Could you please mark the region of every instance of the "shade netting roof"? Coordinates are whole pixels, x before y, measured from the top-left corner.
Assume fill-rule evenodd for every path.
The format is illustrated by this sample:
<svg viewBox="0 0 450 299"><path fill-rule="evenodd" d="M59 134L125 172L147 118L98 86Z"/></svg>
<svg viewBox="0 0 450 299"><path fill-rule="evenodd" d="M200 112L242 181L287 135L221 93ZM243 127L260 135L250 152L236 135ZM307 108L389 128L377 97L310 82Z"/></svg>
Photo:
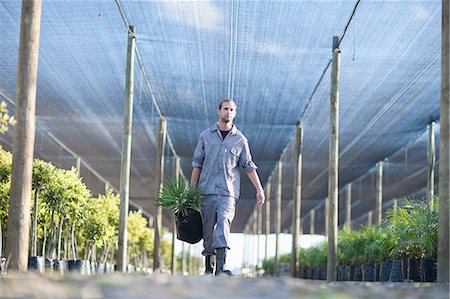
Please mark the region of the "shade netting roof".
<svg viewBox="0 0 450 299"><path fill-rule="evenodd" d="M152 214L154 210L153 200L157 192L156 155L159 112L167 118L169 141L181 161L182 171L188 178L191 171L191 158L199 133L217 121L217 104L222 98L232 97L238 104L237 126L247 137L263 183L278 182L274 170L278 161L283 161L282 230L289 230L292 214L293 182L293 140L297 123L301 122L304 130L303 147L302 214L305 234L309 228L308 212L312 209L323 212L328 182L328 144L331 46L333 36L341 36L339 182L341 190L351 181L354 225L364 224L366 212L375 208L376 162L384 160L384 200L387 209L392 199L408 196L421 197L425 195L427 130L430 119L439 121L440 81L441 1L335 1L124 1L57 1L43 0L42 9L37 98L37 123L35 156L63 167L76 166L76 156L80 157L83 180L95 194L104 192L105 184L119 189L127 35L126 22L136 28L136 39L140 60L136 59L130 197L132 204ZM0 98L14 103L21 6L21 1L1 1L0 9ZM247 178L243 177L241 196L232 230L242 233L255 205L254 190ZM166 148L166 177L173 175L175 154ZM316 216L316 232L324 232L324 215L319 212ZM11 149L11 132L0 137L2 147ZM439 124L436 124L437 155L439 151ZM274 200L276 191L273 186L270 200ZM162 224L169 227L171 222L167 218ZM338 223L343 224L343 208Z"/></svg>

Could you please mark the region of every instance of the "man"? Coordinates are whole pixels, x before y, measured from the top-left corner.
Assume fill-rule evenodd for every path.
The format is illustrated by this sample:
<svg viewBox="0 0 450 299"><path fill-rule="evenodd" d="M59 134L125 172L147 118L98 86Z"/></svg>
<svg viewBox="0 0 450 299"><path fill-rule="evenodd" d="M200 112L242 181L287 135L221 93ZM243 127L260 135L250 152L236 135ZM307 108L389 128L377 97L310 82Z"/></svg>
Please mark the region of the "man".
<svg viewBox="0 0 450 299"><path fill-rule="evenodd" d="M257 167L252 160L247 138L233 125L237 107L236 103L230 99L226 99L220 102L218 109L218 123L201 133L194 153L192 165L191 185L201 187L207 196L203 199L202 215L203 219L203 229L204 249L202 253L205 257L206 265L205 274L210 275L214 274L214 256L216 256L215 275L223 273L231 275L230 271L224 269L226 252L229 248L229 239L231 224L234 218L236 201L239 197L240 187L240 174L239 167L243 168L256 189L256 199L258 205L262 205L265 200L264 191L256 171Z"/></svg>

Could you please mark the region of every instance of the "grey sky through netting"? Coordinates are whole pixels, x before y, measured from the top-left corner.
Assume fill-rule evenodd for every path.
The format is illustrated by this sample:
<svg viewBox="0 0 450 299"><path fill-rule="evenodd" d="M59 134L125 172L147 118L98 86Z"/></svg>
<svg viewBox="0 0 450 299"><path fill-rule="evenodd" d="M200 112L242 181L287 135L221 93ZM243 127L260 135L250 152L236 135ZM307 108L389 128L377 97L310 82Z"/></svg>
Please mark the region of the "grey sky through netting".
<svg viewBox="0 0 450 299"><path fill-rule="evenodd" d="M322 204L327 196L330 69L324 71L331 58L332 37L345 35L341 43L340 106L340 189L353 182L354 219L359 219L375 206L374 174L376 162L385 159L384 202L407 195L424 196L426 184L426 127L431 119L439 120L440 79L441 1L200 1L121 1L120 5L128 22L136 27L139 53L156 101L167 120L169 134L186 176L190 174L191 158L199 133L216 121L217 104L221 98L232 97L238 104L237 126L247 137L263 183L267 182L283 152L283 230L289 230L293 184L292 142L297 122L301 121L304 127L302 212L305 233L309 228L308 210L317 208L316 231L323 231ZM42 8L37 104L36 156L66 168L76 165L76 158L56 143L55 138L82 159L82 178L95 194L104 192L105 181L118 190L123 119L124 84L127 32L115 1L72 1L43 1ZM133 204L153 213L153 199L156 194L156 176L155 172L158 116L139 66L136 60L131 181L130 192ZM14 100L21 1L1 1L0 6L0 98ZM242 231L254 207L254 189L245 177L232 231ZM166 176L173 175L174 159L168 150L166 160ZM0 136L1 146L10 150L11 134ZM438 156L439 128L437 124L436 139ZM272 185L272 203L276 191ZM356 4L358 8L349 22ZM343 223L343 211L338 222ZM273 185L278 179L272 175ZM171 226L167 218L164 225Z"/></svg>

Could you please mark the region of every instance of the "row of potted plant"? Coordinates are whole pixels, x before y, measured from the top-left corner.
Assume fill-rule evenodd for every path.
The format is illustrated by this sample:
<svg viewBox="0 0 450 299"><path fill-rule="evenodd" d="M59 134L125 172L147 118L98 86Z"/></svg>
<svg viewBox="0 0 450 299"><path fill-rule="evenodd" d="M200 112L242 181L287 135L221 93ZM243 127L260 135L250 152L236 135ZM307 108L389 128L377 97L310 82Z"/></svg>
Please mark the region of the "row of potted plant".
<svg viewBox="0 0 450 299"><path fill-rule="evenodd" d="M395 282L406 281L422 281L431 282L436 280L436 264L438 225L438 216L439 200L435 198L432 207L425 200L415 201L403 198L400 206L387 212L387 216L380 225L364 226L360 230L352 231L341 230L338 235L337 268L337 280L372 281L390 281ZM299 250L300 267L299 271L299 278L318 279L326 279L327 247L326 241L319 246ZM273 273L273 258L263 263L265 273ZM282 258L290 260L290 253Z"/></svg>
<svg viewBox="0 0 450 299"><path fill-rule="evenodd" d="M33 164L32 187L32 199L30 237L30 267L38 269L47 268L65 269L63 265L67 264L77 269L85 267L92 269L110 268L115 262L115 254L117 250L119 218L119 197L110 190L104 195L93 197L89 190L79 177L76 169L67 170L58 168L51 164L40 160L35 160ZM130 211L128 219L128 260L136 267L146 267L151 263L153 254L153 229L149 228L147 219L143 217L141 212L134 212ZM3 252L7 231L7 226L12 157L9 152L0 149L0 257L5 256ZM161 239L162 256L167 266L170 262L171 244L167 239ZM0 265L5 265L5 258L0 258ZM68 260L79 261L72 263L63 262ZM81 265L86 265L89 260L89 267Z"/></svg>

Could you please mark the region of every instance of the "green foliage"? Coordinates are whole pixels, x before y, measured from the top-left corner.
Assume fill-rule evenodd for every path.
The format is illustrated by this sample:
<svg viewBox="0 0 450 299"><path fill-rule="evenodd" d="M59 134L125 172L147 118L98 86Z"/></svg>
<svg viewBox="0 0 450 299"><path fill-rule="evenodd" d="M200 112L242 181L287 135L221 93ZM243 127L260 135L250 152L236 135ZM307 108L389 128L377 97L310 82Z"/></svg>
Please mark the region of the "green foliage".
<svg viewBox="0 0 450 299"><path fill-rule="evenodd" d="M11 125L14 126L16 123L14 116L10 116L10 115L9 111L7 107L7 103L5 101L1 101L0 104L0 133L3 134L7 132L10 124Z"/></svg>
<svg viewBox="0 0 450 299"><path fill-rule="evenodd" d="M391 252L391 256L398 257L423 258L425 256L435 256L437 251L438 231L438 207L439 205L437 197L434 200L433 210L429 208L428 202L424 201L417 201L406 199L402 199L402 207L397 207L397 212L391 211L388 214L391 225L392 234L395 234L398 238L398 242Z"/></svg>
<svg viewBox="0 0 450 299"><path fill-rule="evenodd" d="M157 199L155 204L164 208L168 209L175 215L187 216L190 209L198 211L202 210L201 209L201 199L206 196L200 188L195 188L190 186L183 180L176 180L175 177L167 180L162 189Z"/></svg>
<svg viewBox="0 0 450 299"><path fill-rule="evenodd" d="M113 242L117 240L118 232L119 196L113 194L111 190L105 195L99 195L98 198L89 198L86 203L86 207L84 208L85 218L84 224L82 228L82 235L90 245L95 245L100 248L105 242Z"/></svg>

